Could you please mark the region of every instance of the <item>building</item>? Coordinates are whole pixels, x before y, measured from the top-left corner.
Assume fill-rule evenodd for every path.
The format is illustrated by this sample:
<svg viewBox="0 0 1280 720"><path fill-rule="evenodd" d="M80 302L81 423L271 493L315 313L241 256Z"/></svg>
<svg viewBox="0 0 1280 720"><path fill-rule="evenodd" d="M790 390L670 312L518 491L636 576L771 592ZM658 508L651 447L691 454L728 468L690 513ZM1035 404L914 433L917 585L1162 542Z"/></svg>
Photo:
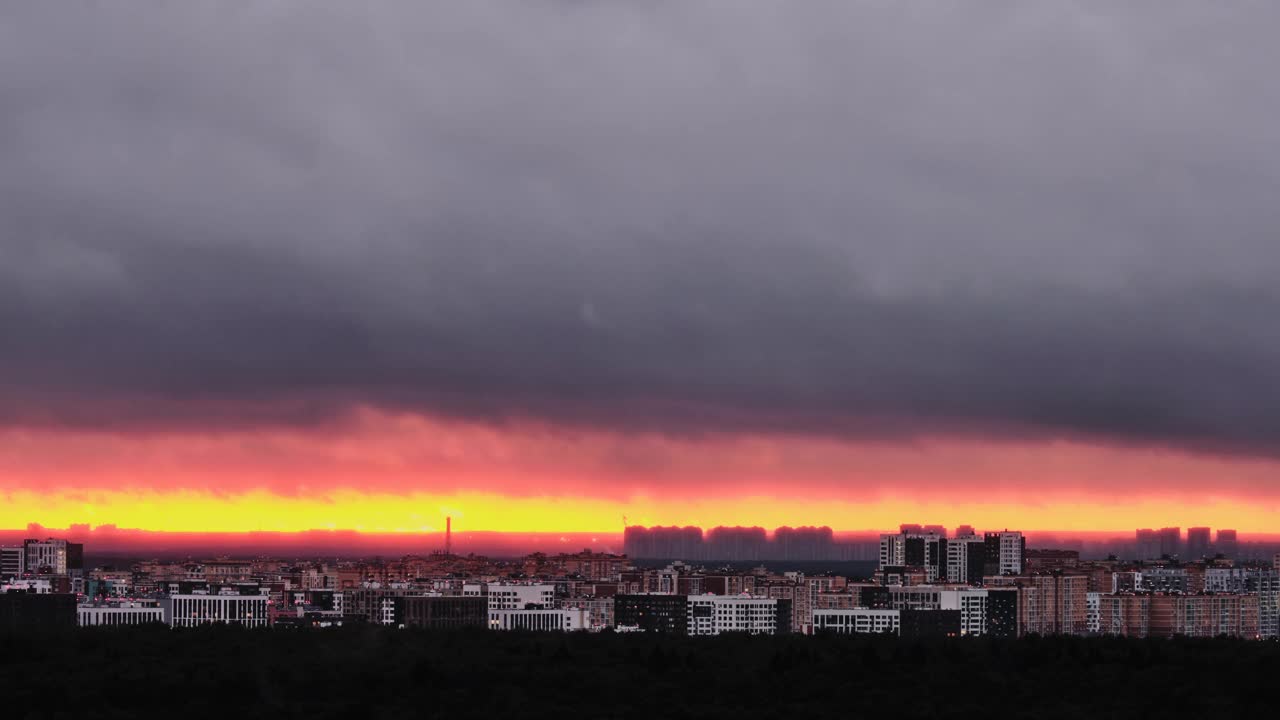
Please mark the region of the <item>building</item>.
<svg viewBox="0 0 1280 720"><path fill-rule="evenodd" d="M581 597L561 601L559 607L573 609L582 609L588 611L589 627L592 631L598 631L614 627L615 623L614 612L614 597Z"/></svg>
<svg viewBox="0 0 1280 720"><path fill-rule="evenodd" d="M489 610L488 628L495 630L509 630L559 632L584 631L591 629L590 611L583 609L560 608L549 609Z"/></svg>
<svg viewBox="0 0 1280 720"><path fill-rule="evenodd" d="M906 568L923 568L927 582L933 582L948 577L948 561L947 540L941 532L941 528L934 526L927 530L916 525L904 525L898 534L882 534L880 539L879 568L883 571L889 568L901 567Z"/></svg>
<svg viewBox="0 0 1280 720"><path fill-rule="evenodd" d="M119 597L130 596L134 594L133 573L129 571L103 570L98 569L90 572L85 584L85 595L92 597Z"/></svg>
<svg viewBox="0 0 1280 720"><path fill-rule="evenodd" d="M1058 570L1072 570L1080 566L1079 550L1049 549L1031 549L1026 551L1024 561L1025 571L1029 573L1047 572Z"/></svg>
<svg viewBox="0 0 1280 720"><path fill-rule="evenodd" d="M229 592L213 593L174 594L161 599L160 604L163 611L163 621L171 627L191 627L210 624L236 624L248 627L265 627L269 625L268 608L269 598L264 594L247 595Z"/></svg>
<svg viewBox="0 0 1280 720"><path fill-rule="evenodd" d="M1207 527L1193 527L1188 529L1186 541L1186 559L1194 561L1210 557L1211 553L1211 529Z"/></svg>
<svg viewBox="0 0 1280 720"><path fill-rule="evenodd" d="M984 574L1009 575L1018 575L1023 572L1026 549L1025 538L1021 532L1004 530L1000 532L986 533L984 539L986 547L986 563L994 566L994 572L988 572Z"/></svg>
<svg viewBox="0 0 1280 720"><path fill-rule="evenodd" d="M880 536L879 555L879 569L883 570L888 567L898 567L905 566L905 534L893 534L887 533Z"/></svg>
<svg viewBox="0 0 1280 720"><path fill-rule="evenodd" d="M1158 535L1160 548L1159 547L1160 557L1178 558L1181 554L1181 539L1180 528L1176 527L1161 528Z"/></svg>
<svg viewBox="0 0 1280 720"><path fill-rule="evenodd" d="M1220 554L1230 559L1235 559L1238 554L1238 545L1237 532L1232 529L1219 529L1217 533L1217 537L1214 549L1216 553Z"/></svg>
<svg viewBox="0 0 1280 720"><path fill-rule="evenodd" d="M1097 598L1097 609L1098 617L1096 633L1106 635L1133 637L1146 637L1149 631L1151 594L1120 593L1118 594L1099 594Z"/></svg>
<svg viewBox="0 0 1280 720"><path fill-rule="evenodd" d="M411 594L407 587L362 587L342 591L346 613L363 618L367 623L391 626L397 624L395 609L395 599ZM482 595L475 595L484 606L485 600Z"/></svg>
<svg viewBox="0 0 1280 720"><path fill-rule="evenodd" d="M543 609L555 607L555 584L516 584L492 583L487 585L488 610Z"/></svg>
<svg viewBox="0 0 1280 720"><path fill-rule="evenodd" d="M42 576L40 577L26 577L13 579L6 583L0 585L0 592L22 592L36 594L72 594L70 580L65 576Z"/></svg>
<svg viewBox="0 0 1280 720"><path fill-rule="evenodd" d="M687 596L666 594L632 594L615 596L614 610L616 626L620 628L631 628L646 632L674 634L686 634L688 630L689 605Z"/></svg>
<svg viewBox="0 0 1280 720"><path fill-rule="evenodd" d="M1135 530L1135 544L1134 559L1139 560L1145 560L1158 559L1160 556L1160 539L1155 530L1147 528Z"/></svg>
<svg viewBox="0 0 1280 720"><path fill-rule="evenodd" d="M74 627L76 623L76 597L68 593L49 593L39 594L31 592L10 591L0 593L0 630L12 631L30 629L44 629L62 627Z"/></svg>
<svg viewBox="0 0 1280 720"><path fill-rule="evenodd" d="M1236 594L1126 593L1100 595L1098 603L1099 611L1099 629L1102 634L1136 637L1216 637L1220 635L1251 639L1258 638L1258 600L1255 594Z"/></svg>
<svg viewBox="0 0 1280 720"><path fill-rule="evenodd" d="M25 571L25 548L20 546L0 547L0 582L21 576Z"/></svg>
<svg viewBox="0 0 1280 720"><path fill-rule="evenodd" d="M549 558L548 562L565 574L570 576L577 575L586 579L599 581L616 580L619 575L629 564L626 556L606 553L594 553L589 550L585 550L577 554L563 554Z"/></svg>
<svg viewBox="0 0 1280 720"><path fill-rule="evenodd" d="M1210 594L1188 595L1155 593L1151 597L1148 637L1169 637L1180 636L1209 638L1224 635L1241 638L1258 639L1258 599L1256 595L1242 594Z"/></svg>
<svg viewBox="0 0 1280 720"><path fill-rule="evenodd" d="M1020 634L1019 613L1019 589L1011 587L1001 588L989 587L984 589L987 595L986 618L986 635L993 637L1013 638Z"/></svg>
<svg viewBox="0 0 1280 720"><path fill-rule="evenodd" d="M988 595L987 590L973 587L954 588L927 585L888 587L888 608L896 610L942 611L956 611L960 613L955 629L956 634L979 636L987 634L987 611Z"/></svg>
<svg viewBox="0 0 1280 720"><path fill-rule="evenodd" d="M984 537L971 534L946 540L946 563L947 567L945 580L949 583L965 583L978 586L986 573L986 546Z"/></svg>
<svg viewBox="0 0 1280 720"><path fill-rule="evenodd" d="M812 624L815 634L829 633L840 634L887 634L898 635L900 631L900 611L896 610L854 608L850 609L832 609L814 610Z"/></svg>
<svg viewBox="0 0 1280 720"><path fill-rule="evenodd" d="M1089 577L1082 575L1070 575L1060 572L1018 577L1003 576L987 578L987 590L994 586L1013 587L1018 589L1018 630L1020 634L1063 635L1083 635L1088 633L1087 598Z"/></svg>
<svg viewBox="0 0 1280 720"><path fill-rule="evenodd" d="M76 624L81 627L102 626L137 625L152 623L165 623L164 610L156 603L147 604L139 602L125 602L123 603L83 604L76 607Z"/></svg>
<svg viewBox="0 0 1280 720"><path fill-rule="evenodd" d="M485 598L435 595L399 595L385 599L392 606L392 623L387 623L403 628L454 629L468 627L489 627L492 609ZM501 610L507 612L516 610L512 608Z"/></svg>
<svg viewBox="0 0 1280 720"><path fill-rule="evenodd" d="M1086 614L1087 632L1091 635L1098 635L1101 631L1101 612L1100 608L1101 600L1101 593L1097 592L1088 592L1086 595Z"/></svg>
<svg viewBox="0 0 1280 720"><path fill-rule="evenodd" d="M1152 592L1178 592L1185 593L1191 591L1188 572L1183 567L1150 567L1142 570L1139 574L1139 589Z"/></svg>
<svg viewBox="0 0 1280 720"><path fill-rule="evenodd" d="M1265 639L1280 638L1280 572L1272 569L1256 567L1212 567L1205 570L1203 591L1210 593L1221 593L1236 594L1251 593L1257 596L1258 603L1258 634Z"/></svg>
<svg viewBox="0 0 1280 720"><path fill-rule="evenodd" d="M689 635L717 635L729 632L756 634L782 634L790 632L792 623L792 603L790 599L760 597L747 595L723 596L706 594L688 597L688 609L687 618Z"/></svg>
<svg viewBox="0 0 1280 720"><path fill-rule="evenodd" d="M43 541L32 539L24 540L25 564L25 571L35 574L67 575L83 570L83 545L66 541L68 540L51 538Z"/></svg>

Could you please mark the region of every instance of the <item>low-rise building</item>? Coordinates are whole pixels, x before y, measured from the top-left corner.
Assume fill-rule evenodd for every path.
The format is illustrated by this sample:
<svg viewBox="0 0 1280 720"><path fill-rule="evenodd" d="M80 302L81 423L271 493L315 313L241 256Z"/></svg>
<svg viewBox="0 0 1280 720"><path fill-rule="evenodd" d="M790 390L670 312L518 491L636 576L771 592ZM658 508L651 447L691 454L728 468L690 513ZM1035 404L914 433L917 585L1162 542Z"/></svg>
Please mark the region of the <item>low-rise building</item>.
<svg viewBox="0 0 1280 720"><path fill-rule="evenodd" d="M82 627L103 626L135 625L165 622L164 611L158 602L147 603L135 601L130 602L83 604L77 606L76 611L77 625Z"/></svg>
<svg viewBox="0 0 1280 720"><path fill-rule="evenodd" d="M384 598L384 602L390 601L392 618L391 624L403 628L408 627L438 629L456 629L466 627L488 627L490 609L485 599L480 597L428 595L400 595L393 598Z"/></svg>
<svg viewBox="0 0 1280 720"><path fill-rule="evenodd" d="M896 610L854 608L850 609L814 609L812 624L815 634L825 633L848 634L888 634L897 635L900 630L900 611Z"/></svg>
<svg viewBox="0 0 1280 720"><path fill-rule="evenodd" d="M584 631L591 629L591 613L588 609L558 608L556 609L514 609L489 611L489 628L495 630L515 630L561 632Z"/></svg>
<svg viewBox="0 0 1280 720"><path fill-rule="evenodd" d="M209 624L236 624L248 627L265 627L269 625L268 608L269 598L265 595L221 593L216 594L200 593L168 595L160 600L164 622L172 627L191 627Z"/></svg>

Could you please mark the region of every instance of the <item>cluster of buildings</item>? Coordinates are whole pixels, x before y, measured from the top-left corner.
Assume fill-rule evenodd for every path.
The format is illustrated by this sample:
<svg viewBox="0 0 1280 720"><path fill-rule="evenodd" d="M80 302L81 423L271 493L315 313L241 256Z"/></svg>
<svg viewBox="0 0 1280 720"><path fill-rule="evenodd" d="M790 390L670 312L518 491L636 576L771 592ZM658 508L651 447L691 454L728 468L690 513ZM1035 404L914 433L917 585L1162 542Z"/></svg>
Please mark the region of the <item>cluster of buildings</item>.
<svg viewBox="0 0 1280 720"><path fill-rule="evenodd" d="M879 538L879 559L870 578L724 567L678 561L643 567L623 555L591 552L529 555L512 561L443 552L388 560L290 562L272 558L136 562L127 568L84 568L84 547L60 539L32 540L0 552L0 626L107 626L161 623L177 629L221 622L252 627L307 628L362 623L408 628L481 628L547 632L602 631L666 633L686 635L811 633L884 633L903 636L1119 635L1137 637L1216 636L1280 639L1280 555L1273 563L1239 562L1223 555L1182 560L1182 542L1150 560L1082 559L1076 550L1029 549L1022 532L1007 530L979 533L964 525L951 533L938 526L906 525ZM1188 535L1187 549L1198 548L1199 532Z"/></svg>
<svg viewBox="0 0 1280 720"><path fill-rule="evenodd" d="M1196 560L1214 557L1218 555L1229 558L1237 558L1239 550L1238 533L1232 529L1218 529L1215 541L1211 541L1212 529L1208 527L1189 527L1184 541L1179 527L1165 527L1157 530L1148 528L1135 530L1134 558L1138 559L1181 558Z"/></svg>

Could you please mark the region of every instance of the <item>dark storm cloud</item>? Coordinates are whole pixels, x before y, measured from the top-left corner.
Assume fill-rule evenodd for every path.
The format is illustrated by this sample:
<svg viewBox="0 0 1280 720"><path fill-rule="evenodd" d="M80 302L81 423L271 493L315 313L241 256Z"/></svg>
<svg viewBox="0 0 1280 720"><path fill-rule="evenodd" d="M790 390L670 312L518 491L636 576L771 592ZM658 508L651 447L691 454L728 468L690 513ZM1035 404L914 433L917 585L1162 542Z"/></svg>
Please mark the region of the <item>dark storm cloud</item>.
<svg viewBox="0 0 1280 720"><path fill-rule="evenodd" d="M319 423L356 404L486 419L520 416L600 427L866 433L977 429L1005 434L1049 433L1273 453L1280 448L1280 208L1280 95L1271 30L1280 20L1274 3L1132 2L568 2L260 2L0 3L0 422L105 425Z"/></svg>

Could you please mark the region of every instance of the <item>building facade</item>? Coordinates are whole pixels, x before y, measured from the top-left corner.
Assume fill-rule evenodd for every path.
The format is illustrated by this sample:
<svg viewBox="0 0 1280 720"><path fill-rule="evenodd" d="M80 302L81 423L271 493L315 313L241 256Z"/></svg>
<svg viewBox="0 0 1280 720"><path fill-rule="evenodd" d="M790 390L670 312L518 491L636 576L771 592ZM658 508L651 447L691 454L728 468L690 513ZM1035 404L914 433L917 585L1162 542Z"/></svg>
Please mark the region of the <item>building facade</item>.
<svg viewBox="0 0 1280 720"><path fill-rule="evenodd" d="M0 582L21 576L25 571L25 548L20 546L0 547Z"/></svg>
<svg viewBox="0 0 1280 720"><path fill-rule="evenodd" d="M650 633L687 634L689 624L689 605L687 596L663 594L631 594L616 596L614 604L615 623L618 628L628 628Z"/></svg>
<svg viewBox="0 0 1280 720"><path fill-rule="evenodd" d="M559 632L586 631L591 629L591 616L590 611L583 609L560 608L553 609L489 610L488 628L495 630L509 630Z"/></svg>
<svg viewBox="0 0 1280 720"><path fill-rule="evenodd" d="M840 634L888 634L897 635L900 631L900 612L896 610L855 608L851 609L830 609L814 610L812 624L815 634L831 633Z"/></svg>
<svg viewBox="0 0 1280 720"><path fill-rule="evenodd" d="M164 610L157 604L150 605L135 602L131 603L83 604L76 607L77 625L83 627L104 626L137 625L152 623L165 623Z"/></svg>
<svg viewBox="0 0 1280 720"><path fill-rule="evenodd" d="M735 596L708 595L688 596L688 635L717 635L729 632L756 634L782 634L790 631L792 618L791 614L792 606L789 599L741 595Z"/></svg>
<svg viewBox="0 0 1280 720"><path fill-rule="evenodd" d="M401 595L390 598L393 625L404 628L455 629L469 627L488 627L491 611L485 598L479 597L428 595Z"/></svg>
<svg viewBox="0 0 1280 720"><path fill-rule="evenodd" d="M1006 531L986 533L984 539L987 550L987 563L995 565L994 574L1001 575L1020 575L1024 569L1024 557L1026 549L1025 536L1019 531Z"/></svg>
<svg viewBox="0 0 1280 720"><path fill-rule="evenodd" d="M268 606L269 598L265 595L217 594L177 594L165 597L159 602L163 612L163 621L171 627L192 627L209 624L236 624L248 627L265 627L269 625Z"/></svg>

